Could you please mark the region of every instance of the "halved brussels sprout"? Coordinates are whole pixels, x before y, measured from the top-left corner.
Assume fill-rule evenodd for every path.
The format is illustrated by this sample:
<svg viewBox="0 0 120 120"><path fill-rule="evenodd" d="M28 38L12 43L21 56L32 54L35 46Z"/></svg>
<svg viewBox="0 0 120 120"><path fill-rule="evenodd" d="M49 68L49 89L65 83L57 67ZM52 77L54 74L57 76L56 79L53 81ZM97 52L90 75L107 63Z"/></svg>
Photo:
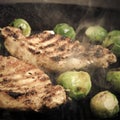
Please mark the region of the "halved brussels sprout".
<svg viewBox="0 0 120 120"><path fill-rule="evenodd" d="M95 115L101 118L110 118L112 117L119 112L119 105L117 97L112 93L111 92L106 90L107 91L102 91L98 93L92 98L91 97L90 106L91 110L93 113Z"/></svg>
<svg viewBox="0 0 120 120"><path fill-rule="evenodd" d="M108 32L107 31L106 29L101 26L97 25L93 26L91 26L86 29L85 33L88 38L93 42L102 42L105 38L106 37Z"/></svg>
<svg viewBox="0 0 120 120"><path fill-rule="evenodd" d="M66 72L65 72L61 74L58 76L57 83L63 86L66 90L69 96L70 97L74 99L78 100L82 98L85 98L87 96L91 89L91 80L90 76L87 72L81 71L68 71Z"/></svg>
<svg viewBox="0 0 120 120"><path fill-rule="evenodd" d="M19 28L22 30L24 36L25 35L27 38L31 33L31 28L28 22L25 20L21 18L17 18L19 19L14 19L10 24L11 26Z"/></svg>

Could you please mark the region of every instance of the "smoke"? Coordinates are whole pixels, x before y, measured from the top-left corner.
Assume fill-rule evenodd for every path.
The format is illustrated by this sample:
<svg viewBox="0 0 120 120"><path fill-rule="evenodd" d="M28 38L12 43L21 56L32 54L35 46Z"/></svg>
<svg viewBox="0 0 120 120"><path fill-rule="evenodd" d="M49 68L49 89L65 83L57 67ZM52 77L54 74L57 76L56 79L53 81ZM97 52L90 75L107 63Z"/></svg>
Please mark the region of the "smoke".
<svg viewBox="0 0 120 120"><path fill-rule="evenodd" d="M99 25L103 27L109 32L111 30L115 29L119 29L118 25L119 25L118 19L120 19L118 15L119 14L117 9L115 9L109 8L109 4L105 6L106 5L102 4L102 2L99 3L98 1L99 4L93 0L88 0L88 3L86 13L82 16L81 17L76 28L77 39L78 38L83 39L87 39L85 38L84 38L84 34L86 29L90 26L97 25Z"/></svg>
<svg viewBox="0 0 120 120"><path fill-rule="evenodd" d="M86 13L80 20L78 25L76 29L76 33L78 38L82 35L84 35L85 31L89 26L98 25L105 27L105 22L106 18L105 20L106 12L105 11L101 11L101 10L97 8L93 8L89 7Z"/></svg>

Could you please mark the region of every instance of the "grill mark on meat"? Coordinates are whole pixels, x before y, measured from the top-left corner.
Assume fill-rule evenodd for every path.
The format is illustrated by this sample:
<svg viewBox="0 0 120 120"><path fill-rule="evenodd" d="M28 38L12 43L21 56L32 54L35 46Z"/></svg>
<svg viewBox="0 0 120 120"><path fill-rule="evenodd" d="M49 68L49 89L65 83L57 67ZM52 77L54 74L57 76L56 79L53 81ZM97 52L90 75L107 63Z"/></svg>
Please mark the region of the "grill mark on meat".
<svg viewBox="0 0 120 120"><path fill-rule="evenodd" d="M65 45L62 45L58 47L58 51L64 51L65 49Z"/></svg>
<svg viewBox="0 0 120 120"><path fill-rule="evenodd" d="M0 77L4 76L2 75L4 74L0 74Z"/></svg>
<svg viewBox="0 0 120 120"><path fill-rule="evenodd" d="M110 53L108 49L101 47L103 46L97 45L92 45L88 43L86 44L82 44L78 41L73 41L70 39L57 34L51 34L51 33L47 31L34 35L30 36L29 38L25 38L21 33L19 30L19 33L17 29L12 27L7 27L13 32L19 35L19 39L17 39L17 43L16 44L13 40L13 38L9 37L5 30L6 26L5 28L3 28L1 32L3 36L6 36L5 42L5 46L8 51L13 55L25 61L35 65L36 66L43 69L47 72L52 71L59 72L63 72L67 70L78 70L78 69L92 65L96 66L97 67L105 68L109 66L111 63L115 63L117 59L116 60L116 56L112 53ZM24 47L20 46L20 47L16 53L16 47L14 46L19 46L19 44L23 41L25 42L25 46ZM20 51L24 51L25 49L26 53L27 54L24 54Z"/></svg>
<svg viewBox="0 0 120 120"><path fill-rule="evenodd" d="M59 37L54 43L54 47L53 45L52 48L50 47L46 49L45 50L47 54L50 58L54 58L51 60L55 61L59 61L63 58L65 58L64 55L66 56L66 55L70 56L69 55L65 53L69 53L67 52L70 51L70 48L66 47L68 46L68 43L65 41L61 41L61 38L63 37ZM71 47L73 46L72 44Z"/></svg>
<svg viewBox="0 0 120 120"><path fill-rule="evenodd" d="M38 44L36 49L35 50L36 44L30 43L30 42L29 40L29 45L30 45L29 47L28 50L33 54L40 54L41 52L39 51L47 52L45 53L50 53L54 51L55 51L56 48L55 45L57 42L61 37L61 36L56 37L54 40L52 38L55 36L50 34L44 41L44 39L43 37L43 41L40 41L45 45ZM33 48L32 48L30 46L33 46L35 47Z"/></svg>
<svg viewBox="0 0 120 120"><path fill-rule="evenodd" d="M44 77L39 77L40 82L48 80L48 77L46 76L42 76Z"/></svg>
<svg viewBox="0 0 120 120"><path fill-rule="evenodd" d="M30 48L27 49L33 54L35 54L36 51L34 49Z"/></svg>
<svg viewBox="0 0 120 120"><path fill-rule="evenodd" d="M63 89L57 90L59 91L53 89L58 87L60 86L58 85L53 86L51 81L47 74L46 74L41 70L30 64L25 63L22 61L18 60L18 59L11 56L7 57L0 56L0 67L5 65L4 69L0 69L1 76L0 77L0 108L16 109L21 110L31 110L38 111L42 109L45 106L50 109L58 106L59 105L64 104L66 101L66 95L65 91L62 86L61 88ZM43 99L47 96L49 96L50 101L46 101L49 99ZM3 100L7 101L8 102L3 102ZM56 99L59 99L57 102ZM54 95L52 93L53 91Z"/></svg>
<svg viewBox="0 0 120 120"><path fill-rule="evenodd" d="M54 46L56 44L49 44L43 47L43 46L38 47L40 48L38 49L44 49L49 48Z"/></svg>
<svg viewBox="0 0 120 120"><path fill-rule="evenodd" d="M23 102L26 106L27 105L33 104L31 100L28 99Z"/></svg>
<svg viewBox="0 0 120 120"><path fill-rule="evenodd" d="M5 29L7 32L11 32L11 28L10 30L7 26Z"/></svg>
<svg viewBox="0 0 120 120"><path fill-rule="evenodd" d="M51 60L55 61L59 61L61 59L61 55L62 57L64 53L61 52L64 51L66 46L67 45L64 45L68 43L64 40L66 39L69 39L64 37L63 37L59 35L58 34L56 38L54 34L54 41L53 38L49 37L46 38L46 40L45 42L43 37L43 41L41 42L44 42L44 46L43 45L38 48L35 48L40 50L38 51L42 50L42 53L44 53L48 55L49 56L53 54L53 50L54 51L56 55L51 57L50 56ZM36 50L34 49L29 48L29 49L34 55L36 52ZM64 39L63 43L61 40L61 39ZM56 48L56 45L58 45L58 48ZM35 46L33 43L32 46ZM47 40L48 41L50 42L48 42L46 43ZM47 33L46 31L45 35ZM30 46L30 43L29 44ZM39 52L38 53L39 55Z"/></svg>
<svg viewBox="0 0 120 120"><path fill-rule="evenodd" d="M23 87L27 85L30 85L32 82L33 86L35 82L35 85L38 80L41 82L44 82L48 80L49 78L46 76L42 76L44 75L39 76L36 74L31 75L33 76L22 76L18 79L19 78L14 79L14 77L12 77L13 79L12 83L10 79L8 80L4 79L6 80L2 79L4 80L0 82L1 84L2 85L10 87L17 87L22 84ZM23 78L23 80L20 79Z"/></svg>
<svg viewBox="0 0 120 120"><path fill-rule="evenodd" d="M4 78L1 82L0 80L0 84L3 84L1 85L6 84L10 84L8 83L12 81L6 78ZM2 77L2 76L1 75L1 77Z"/></svg>
<svg viewBox="0 0 120 120"><path fill-rule="evenodd" d="M5 29L9 34L7 35L16 39L18 39L19 36L8 28L5 28ZM15 41L15 40L14 39L14 41Z"/></svg>
<svg viewBox="0 0 120 120"><path fill-rule="evenodd" d="M21 96L25 94L24 93L14 92L10 90L9 91L5 92L13 98L16 99Z"/></svg>
<svg viewBox="0 0 120 120"><path fill-rule="evenodd" d="M32 96L37 94L37 91L35 89L30 91L26 93L25 92L25 96Z"/></svg>
<svg viewBox="0 0 120 120"><path fill-rule="evenodd" d="M46 96L42 99L49 104L50 102L51 104L52 98L53 97L57 96L56 95L55 93L57 93L54 91L60 91L61 89L60 85L59 87L54 87L56 86L52 87L50 86L52 85L48 85L47 87L50 88L45 91L46 92ZM53 92L50 92L51 91ZM57 99L57 98L56 97L56 99Z"/></svg>
<svg viewBox="0 0 120 120"><path fill-rule="evenodd" d="M33 54L40 54L42 52L38 51L37 51L31 48L28 48L29 51Z"/></svg>
<svg viewBox="0 0 120 120"><path fill-rule="evenodd" d="M55 35L53 34L48 34L48 36L47 37L43 39L44 40L40 42L51 40L50 39L54 38Z"/></svg>
<svg viewBox="0 0 120 120"><path fill-rule="evenodd" d="M61 57L59 56L54 56L50 58L52 59L52 60L57 62L61 60Z"/></svg>
<svg viewBox="0 0 120 120"><path fill-rule="evenodd" d="M51 48L55 47L55 45L59 40L61 37L60 36L56 36L55 38L55 34L53 39L49 39L45 38L48 39L46 41L42 41L42 42L39 47L39 49L45 49L49 48L49 51L51 46ZM42 38L41 37L41 39L42 39ZM43 37L43 39L44 39L44 38Z"/></svg>
<svg viewBox="0 0 120 120"><path fill-rule="evenodd" d="M58 54L58 56L57 55L50 58L53 58L52 60L54 60L54 61L58 61L58 59L60 60L60 57L57 57L61 55L59 54L61 51L65 50L65 45L63 45L61 44L61 46L59 45L59 39L61 39L61 36L59 36L53 41L54 43L52 43L50 42L51 39L49 40L49 43L44 46L41 46L39 47L40 50L39 51L42 50L45 54L48 54L50 56L50 54L53 54L53 51L55 51L55 53L57 53ZM34 50L29 48L30 51L34 54L36 54L36 50ZM58 45L59 48L56 48L56 44ZM37 52L39 54L40 52ZM59 46L60 46L60 47ZM43 49L43 50L42 49ZM58 51L58 52L57 51Z"/></svg>

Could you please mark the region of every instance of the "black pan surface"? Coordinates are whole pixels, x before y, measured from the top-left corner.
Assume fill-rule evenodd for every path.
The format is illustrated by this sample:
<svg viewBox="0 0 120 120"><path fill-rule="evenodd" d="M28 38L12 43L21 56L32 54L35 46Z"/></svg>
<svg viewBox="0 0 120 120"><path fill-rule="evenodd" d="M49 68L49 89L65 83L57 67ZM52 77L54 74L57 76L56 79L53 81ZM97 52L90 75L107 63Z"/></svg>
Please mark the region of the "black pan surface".
<svg viewBox="0 0 120 120"><path fill-rule="evenodd" d="M22 18L27 20L31 26L32 30L33 33L37 31L50 30L54 29L53 28L56 24L65 22L71 25L76 29L77 35L78 38L82 39L82 30L91 25L98 24L103 26L107 29L109 30L116 29L120 29L120 12L118 8L118 10L109 8L94 7L86 6L75 5L61 4L54 4L48 3L50 4L44 3L40 4L36 3L18 3L16 4L0 4L0 26L1 28L8 25L13 19L18 18ZM76 101L70 101L64 105L60 106L57 108L49 110L44 110L39 112L27 111L13 111L0 109L0 120L100 120L100 118L95 117L92 113L89 106L90 98L95 94L100 91L107 89L111 90L110 86L105 82L101 81L101 74L103 74L102 79L104 79L104 74L105 70L101 69L103 70L96 70L96 72L94 72L93 82L93 86L91 91L89 95L84 100ZM117 115L112 118L108 120L120 120L120 113L117 114ZM4 47L1 50L1 54L4 55L9 55L9 54ZM114 91L112 90L116 95L120 102L120 95ZM2 45L4 41L0 38L1 42ZM120 64L118 63L114 66L119 66Z"/></svg>

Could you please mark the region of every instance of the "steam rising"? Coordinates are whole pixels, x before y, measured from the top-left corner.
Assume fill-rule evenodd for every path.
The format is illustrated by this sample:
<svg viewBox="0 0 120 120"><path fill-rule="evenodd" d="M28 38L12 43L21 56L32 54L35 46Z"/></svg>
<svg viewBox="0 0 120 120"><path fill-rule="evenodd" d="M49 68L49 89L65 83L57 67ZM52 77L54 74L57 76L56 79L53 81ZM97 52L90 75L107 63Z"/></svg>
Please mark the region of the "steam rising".
<svg viewBox="0 0 120 120"><path fill-rule="evenodd" d="M89 26L98 25L105 26L105 12L103 12L99 14L95 13L97 14L95 14L93 9L92 8L88 8L88 9L85 15L80 19L78 27L76 29L77 36L80 36L81 34L81 32L85 32L85 31Z"/></svg>

